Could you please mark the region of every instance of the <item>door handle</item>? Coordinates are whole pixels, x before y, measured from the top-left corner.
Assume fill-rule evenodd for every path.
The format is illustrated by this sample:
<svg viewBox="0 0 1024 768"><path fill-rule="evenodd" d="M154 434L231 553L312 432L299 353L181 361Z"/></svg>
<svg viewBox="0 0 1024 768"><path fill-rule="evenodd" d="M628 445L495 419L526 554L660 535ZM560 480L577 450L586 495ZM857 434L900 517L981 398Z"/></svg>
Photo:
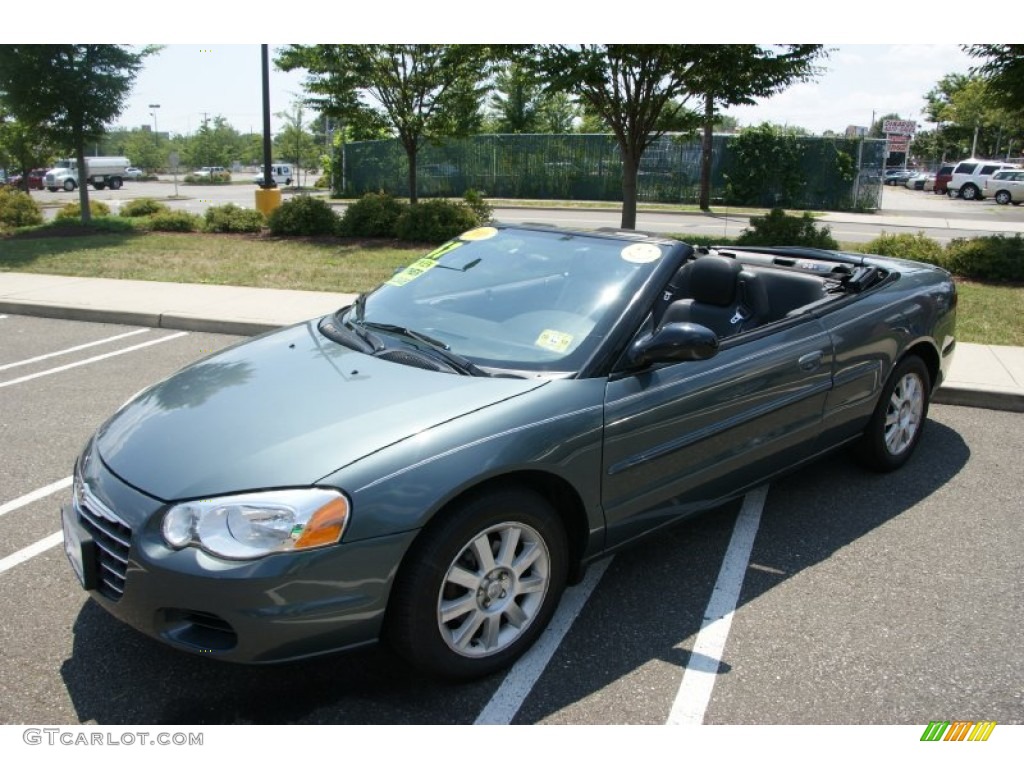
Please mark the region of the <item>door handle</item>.
<svg viewBox="0 0 1024 768"><path fill-rule="evenodd" d="M821 350L806 354L800 357L797 362L800 369L806 371L812 371L817 369L821 364L823 357L823 353Z"/></svg>

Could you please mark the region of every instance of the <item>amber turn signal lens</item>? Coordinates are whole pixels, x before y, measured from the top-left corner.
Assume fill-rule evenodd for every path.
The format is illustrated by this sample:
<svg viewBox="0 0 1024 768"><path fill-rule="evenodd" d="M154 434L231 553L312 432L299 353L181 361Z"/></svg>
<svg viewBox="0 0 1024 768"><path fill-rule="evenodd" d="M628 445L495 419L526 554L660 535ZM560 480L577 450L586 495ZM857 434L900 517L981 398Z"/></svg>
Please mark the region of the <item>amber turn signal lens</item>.
<svg viewBox="0 0 1024 768"><path fill-rule="evenodd" d="M313 514L294 544L294 549L301 549L317 547L335 543L339 541L345 529L348 519L349 507L347 501L341 497L331 501L319 509Z"/></svg>

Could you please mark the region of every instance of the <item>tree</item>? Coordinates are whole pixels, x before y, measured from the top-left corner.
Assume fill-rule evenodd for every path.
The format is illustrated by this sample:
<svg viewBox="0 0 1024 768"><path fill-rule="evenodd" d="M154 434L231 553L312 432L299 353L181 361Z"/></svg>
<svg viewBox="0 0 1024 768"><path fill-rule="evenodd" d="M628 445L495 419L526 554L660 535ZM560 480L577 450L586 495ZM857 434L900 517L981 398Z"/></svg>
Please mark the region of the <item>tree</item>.
<svg viewBox="0 0 1024 768"><path fill-rule="evenodd" d="M195 168L210 166L230 167L233 161L240 158L244 152L246 142L239 132L229 124L224 116L218 115L211 120L205 118L199 129L187 140L183 159L186 165Z"/></svg>
<svg viewBox="0 0 1024 768"><path fill-rule="evenodd" d="M685 80L694 64L692 46L657 44L644 45L615 44L611 45L546 45L528 46L519 54L547 84L546 91L575 93L590 111L609 127L616 137L623 163L623 195L621 227L632 230L636 223L637 185L640 161L645 149L666 131L685 129L693 125L692 116L673 100L686 97Z"/></svg>
<svg viewBox="0 0 1024 768"><path fill-rule="evenodd" d="M417 202L416 177L416 156L424 141L461 134L480 119L465 121L467 102L477 93L477 111L481 93L477 86L483 80L488 54L486 47L475 45L430 45L388 44L384 45L291 45L280 52L275 64L286 71L302 67L310 73L305 86L311 96L306 102L323 114L339 119L359 132L371 132L383 125L395 133L407 156L409 195L411 203Z"/></svg>
<svg viewBox="0 0 1024 768"><path fill-rule="evenodd" d="M1024 44L976 44L963 47L967 53L974 58L985 59L984 63L972 69L972 73L981 77L999 94L1006 108L1016 112L1024 112Z"/></svg>
<svg viewBox="0 0 1024 768"><path fill-rule="evenodd" d="M719 108L743 104L755 104L757 99L770 96L784 89L793 83L810 79L820 72L815 62L827 53L822 45L814 44L766 46L747 44L717 45L693 45L688 56L694 62L687 72L684 84L686 91L701 98L703 131L699 203L702 210L710 209L710 188L713 130Z"/></svg>
<svg viewBox="0 0 1024 768"><path fill-rule="evenodd" d="M85 146L103 134L105 127L121 113L144 58L158 50L155 46L135 49L126 46L86 44L82 45L0 45L0 100L8 111L24 123L37 126L57 144L73 151L79 167L79 194L82 222L90 221L87 185L85 181Z"/></svg>
<svg viewBox="0 0 1024 768"><path fill-rule="evenodd" d="M320 152L312 133L308 130L309 126L304 123L304 112L302 102L298 101L293 106L292 110L278 113L278 117L284 118L285 122L283 129L274 138L274 155L280 160L294 164L296 172L296 184L302 186L298 175L304 167L318 167Z"/></svg>
<svg viewBox="0 0 1024 768"><path fill-rule="evenodd" d="M516 62L511 62L495 75L494 86L488 105L495 115L493 123L494 132L515 134L534 133L539 131L541 105L543 101L543 88L531 71Z"/></svg>
<svg viewBox="0 0 1024 768"><path fill-rule="evenodd" d="M7 168L13 164L22 170L21 186L23 191L28 192L28 173L32 168L47 167L57 151L53 144L33 125L29 125L0 114L0 166Z"/></svg>

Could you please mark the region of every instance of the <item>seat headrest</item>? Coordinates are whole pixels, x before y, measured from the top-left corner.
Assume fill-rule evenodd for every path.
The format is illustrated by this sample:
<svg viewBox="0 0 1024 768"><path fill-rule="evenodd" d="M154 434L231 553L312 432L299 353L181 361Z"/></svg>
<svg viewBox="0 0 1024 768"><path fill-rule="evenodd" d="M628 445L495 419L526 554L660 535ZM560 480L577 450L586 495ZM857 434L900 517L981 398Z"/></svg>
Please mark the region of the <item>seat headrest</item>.
<svg viewBox="0 0 1024 768"><path fill-rule="evenodd" d="M709 255L699 258L690 265L689 290L691 297L698 302L725 307L733 304L736 296L737 278L743 267L735 260L727 257Z"/></svg>

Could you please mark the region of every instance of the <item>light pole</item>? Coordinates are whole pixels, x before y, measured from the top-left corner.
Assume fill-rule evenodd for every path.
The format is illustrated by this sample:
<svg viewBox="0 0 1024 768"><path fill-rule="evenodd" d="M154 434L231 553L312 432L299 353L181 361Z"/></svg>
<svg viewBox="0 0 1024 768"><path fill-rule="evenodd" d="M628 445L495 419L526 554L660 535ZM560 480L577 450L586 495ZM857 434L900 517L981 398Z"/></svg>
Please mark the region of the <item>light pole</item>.
<svg viewBox="0 0 1024 768"><path fill-rule="evenodd" d="M148 107L153 111L149 113L153 119L154 131L154 135L157 142L159 141L159 137L157 121L157 114L155 110L160 108L161 104L149 104Z"/></svg>

